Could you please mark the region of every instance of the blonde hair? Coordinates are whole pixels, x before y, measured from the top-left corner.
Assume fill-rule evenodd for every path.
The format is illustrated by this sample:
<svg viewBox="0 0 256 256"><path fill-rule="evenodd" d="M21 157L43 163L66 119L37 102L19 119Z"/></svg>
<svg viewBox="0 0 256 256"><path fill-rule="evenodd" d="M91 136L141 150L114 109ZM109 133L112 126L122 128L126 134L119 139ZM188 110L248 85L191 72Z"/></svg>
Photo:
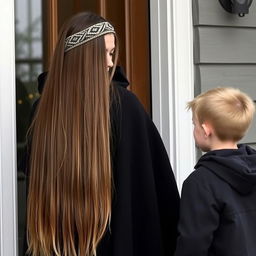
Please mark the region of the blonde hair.
<svg viewBox="0 0 256 256"><path fill-rule="evenodd" d="M193 113L198 120L201 125L205 122L209 122L213 127L218 138L223 141L230 140L234 141L238 141L242 138L249 127L252 121L255 110L255 106L254 103L250 97L238 89L232 88L215 88L208 91L197 96L194 100L190 101L187 105L188 109L192 109Z"/></svg>
<svg viewBox="0 0 256 256"><path fill-rule="evenodd" d="M73 49L64 54L65 38L91 25L106 20L91 13L82 13L75 16L63 26L55 51L44 88L31 129L32 142L31 146L27 219L28 252L33 256L76 256L80 255L87 256L96 255L97 246L103 235L111 218L112 191L112 177L110 147L110 83L116 64L118 45L116 45L116 51L112 75L110 77L107 68L106 51L104 37L102 36Z"/></svg>

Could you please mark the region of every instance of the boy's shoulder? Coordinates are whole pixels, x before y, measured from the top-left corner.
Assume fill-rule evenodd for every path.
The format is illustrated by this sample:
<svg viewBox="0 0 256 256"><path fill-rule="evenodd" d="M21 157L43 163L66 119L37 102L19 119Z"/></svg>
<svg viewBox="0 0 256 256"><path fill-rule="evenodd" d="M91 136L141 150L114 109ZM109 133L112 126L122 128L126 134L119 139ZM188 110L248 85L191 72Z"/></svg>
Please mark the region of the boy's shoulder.
<svg viewBox="0 0 256 256"><path fill-rule="evenodd" d="M201 187L199 188L205 190L209 191L213 191L212 192L216 190L216 188L226 186L226 184L224 180L223 180L218 176L216 174L212 169L211 166L211 161L207 162L203 165L198 165L198 163L196 164L194 169L192 173L188 176L184 182L184 186L191 187Z"/></svg>
<svg viewBox="0 0 256 256"><path fill-rule="evenodd" d="M206 184L214 178L214 175L211 170L204 166L195 167L195 168L191 174L187 177L185 181L186 183L191 182L195 182L201 184Z"/></svg>
<svg viewBox="0 0 256 256"><path fill-rule="evenodd" d="M194 169L194 170L185 180L182 187L181 199L188 198L193 201L197 201L199 197L202 198L202 196L206 198L209 198L214 196L212 195L216 195L216 191L219 186L215 176L210 170L205 167L201 166L201 167Z"/></svg>

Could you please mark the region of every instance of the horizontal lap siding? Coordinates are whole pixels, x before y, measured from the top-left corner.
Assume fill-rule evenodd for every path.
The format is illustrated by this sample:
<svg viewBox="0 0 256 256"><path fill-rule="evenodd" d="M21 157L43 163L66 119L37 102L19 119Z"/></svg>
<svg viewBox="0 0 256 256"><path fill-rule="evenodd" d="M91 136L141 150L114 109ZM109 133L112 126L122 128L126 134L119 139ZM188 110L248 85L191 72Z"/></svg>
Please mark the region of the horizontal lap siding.
<svg viewBox="0 0 256 256"><path fill-rule="evenodd" d="M256 1L253 1L251 8L250 6L249 14L242 18L237 15L227 13L221 6L218 0L193 0L194 45L195 82L195 94L220 86L229 86L238 88L247 93L256 101ZM247 135L242 141L256 146L256 117Z"/></svg>
<svg viewBox="0 0 256 256"><path fill-rule="evenodd" d="M251 6L249 10L249 15L245 15L245 16L241 18L236 15L231 14L225 11L220 4L218 0L193 0L193 20L195 26L199 25L201 26L205 25L212 26L216 26L239 27L256 27L256 5L255 0L253 1Z"/></svg>
<svg viewBox="0 0 256 256"><path fill-rule="evenodd" d="M195 69L196 77L200 77L199 83L201 84L204 91L213 88L217 86L229 86L239 88L250 95L256 101L256 65L234 65L212 64L207 65L203 64L198 64L200 65L195 65Z"/></svg>
<svg viewBox="0 0 256 256"><path fill-rule="evenodd" d="M195 45L195 49L199 54L196 55L195 64L204 63L223 63L230 64L243 63L256 64L256 28L248 28L214 27L205 27L195 27L194 31Z"/></svg>

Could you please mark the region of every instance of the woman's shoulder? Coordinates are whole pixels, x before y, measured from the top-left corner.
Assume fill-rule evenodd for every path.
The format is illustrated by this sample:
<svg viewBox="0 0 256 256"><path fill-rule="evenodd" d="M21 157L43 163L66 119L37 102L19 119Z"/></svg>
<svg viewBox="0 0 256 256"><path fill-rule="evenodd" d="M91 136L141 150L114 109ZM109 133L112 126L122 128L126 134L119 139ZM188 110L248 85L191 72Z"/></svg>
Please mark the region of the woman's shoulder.
<svg viewBox="0 0 256 256"><path fill-rule="evenodd" d="M115 85L115 99L116 103L120 105L120 108L124 111L132 112L132 113L136 115L137 114L147 115L145 110L143 106L135 94L131 91L121 86L117 85Z"/></svg>

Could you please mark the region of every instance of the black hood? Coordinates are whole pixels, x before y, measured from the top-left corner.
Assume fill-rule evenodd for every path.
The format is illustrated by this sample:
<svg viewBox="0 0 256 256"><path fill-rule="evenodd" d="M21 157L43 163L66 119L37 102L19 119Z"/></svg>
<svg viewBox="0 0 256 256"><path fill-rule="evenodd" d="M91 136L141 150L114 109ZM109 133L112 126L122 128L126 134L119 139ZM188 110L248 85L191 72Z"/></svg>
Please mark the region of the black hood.
<svg viewBox="0 0 256 256"><path fill-rule="evenodd" d="M214 173L220 178L228 183L233 189L242 194L246 194L250 193L256 184L256 151L250 147L246 145L238 145L238 149L232 149L214 150L207 153L201 157L195 167L197 169L202 166L208 169Z"/></svg>
<svg viewBox="0 0 256 256"><path fill-rule="evenodd" d="M113 77L112 82L115 84L117 84L125 88L129 85L129 81L128 81L124 72L122 68L123 67L117 66ZM38 90L41 95L43 90L43 89L47 76L48 72L42 72L38 77Z"/></svg>
<svg viewBox="0 0 256 256"><path fill-rule="evenodd" d="M123 67L117 66L116 65L116 69L115 72L113 76L112 82L115 84L117 84L122 87L127 88L129 84L129 82L125 74L123 69L121 68Z"/></svg>

